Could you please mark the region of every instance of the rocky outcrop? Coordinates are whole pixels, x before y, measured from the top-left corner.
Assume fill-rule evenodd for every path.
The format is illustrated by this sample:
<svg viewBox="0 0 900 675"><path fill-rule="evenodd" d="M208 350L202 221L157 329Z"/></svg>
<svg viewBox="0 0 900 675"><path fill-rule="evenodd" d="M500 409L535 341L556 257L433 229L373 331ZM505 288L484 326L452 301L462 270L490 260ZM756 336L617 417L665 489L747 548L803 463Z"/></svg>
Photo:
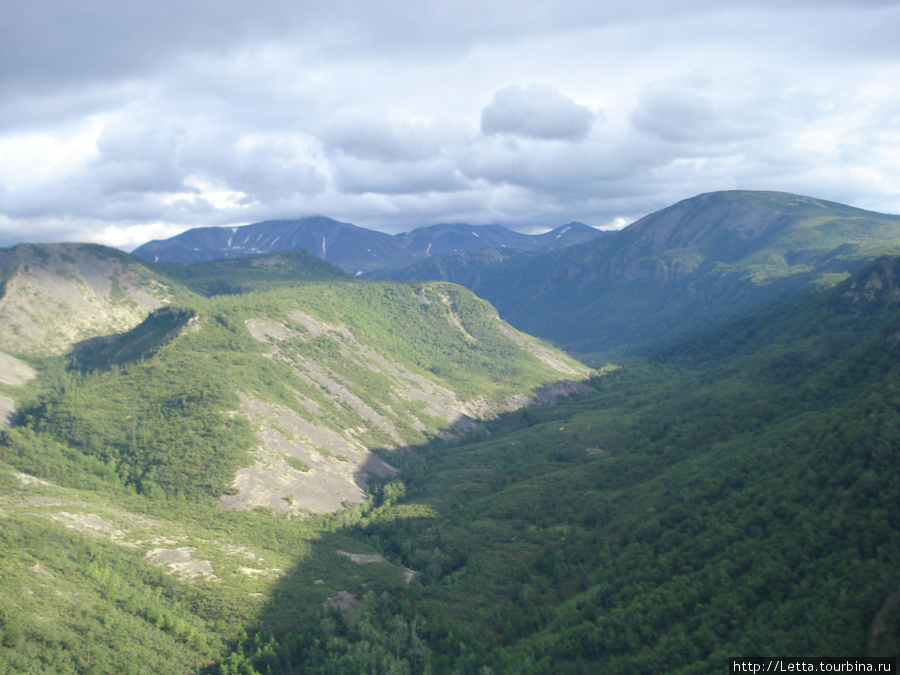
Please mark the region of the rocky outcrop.
<svg viewBox="0 0 900 675"><path fill-rule="evenodd" d="M377 432L383 450L394 450L408 444L405 438L411 419L417 431L426 435L436 419L442 420L444 437L475 430L480 419L536 403L554 403L562 398L591 391L587 386L565 379L543 385L531 393L511 394L498 401L480 397L462 401L453 391L393 361L360 341L346 326L325 323L302 311L290 312L290 324L254 319L246 323L251 334L270 349L268 355L329 399L354 412L362 423L359 427L336 424L319 403L297 391L298 410L270 403L242 393L242 409L257 426L258 447L253 451L254 464L238 470L234 483L235 493L221 497L221 504L235 509L264 508L296 515L336 511L348 504L362 503L366 498L366 483L373 477L385 478L397 472L389 463L373 452L372 431ZM391 382L389 392L372 401L324 360L306 357L296 351L297 342L328 341L343 364L353 363L358 372L370 371L373 377ZM528 336L519 333L496 319L504 335L563 376L585 379L591 371ZM449 303L449 299L439 292L427 297L423 291L418 301ZM451 310L447 319L465 336L474 340Z"/></svg>

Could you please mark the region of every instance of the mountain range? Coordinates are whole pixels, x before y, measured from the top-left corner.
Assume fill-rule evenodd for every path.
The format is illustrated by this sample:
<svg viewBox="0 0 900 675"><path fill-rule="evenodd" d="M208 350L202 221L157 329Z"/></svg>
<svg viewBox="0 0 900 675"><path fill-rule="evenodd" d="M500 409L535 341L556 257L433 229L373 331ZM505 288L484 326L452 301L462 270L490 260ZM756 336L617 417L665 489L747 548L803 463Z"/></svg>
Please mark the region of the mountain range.
<svg viewBox="0 0 900 675"><path fill-rule="evenodd" d="M734 192L701 194L641 219L619 232L553 249L503 245L463 250L454 239L489 240L488 231L435 227L411 249L424 256L403 269L371 271L405 279L362 279L307 250L288 249L190 262L152 262L108 248L87 244L19 245L0 255L0 672L347 673L723 673L733 658L752 656L889 657L900 649L900 462L900 360L900 218L782 192ZM207 250L223 251L223 233L212 227ZM234 251L265 242L241 237Z"/></svg>
<svg viewBox="0 0 900 675"><path fill-rule="evenodd" d="M649 215L609 236L578 245L529 255L503 251L472 251L429 259L386 275L399 280L441 279L461 284L495 305L503 317L519 328L594 361L610 354L646 352L668 341L681 339L803 289L814 289L833 285L878 253L900 250L900 216L874 213L826 201L786 193L731 191L699 195Z"/></svg>
<svg viewBox="0 0 900 675"><path fill-rule="evenodd" d="M699 195L649 215L618 232L602 232L575 222L541 235L524 235L499 226L436 225L393 236L320 217L288 221L271 221L238 228L201 228L139 247L133 254L147 260L185 262L230 258L279 250L304 249L356 276L407 281L441 280L458 283L493 303L504 320L596 364L608 356L638 353L696 333L747 310L789 295L799 289L833 284L878 252L900 248L900 218L790 193L730 191Z"/></svg>
<svg viewBox="0 0 900 675"><path fill-rule="evenodd" d="M441 224L419 228L408 233L390 235L333 220L322 215L292 220L269 221L238 227L209 227L192 229L168 239L149 242L135 249L133 255L152 262L197 262L291 250L304 249L355 276L406 267L428 256L492 247L532 250L571 245L602 236L605 232L574 222L538 235L523 234L499 225L474 226L463 224Z"/></svg>

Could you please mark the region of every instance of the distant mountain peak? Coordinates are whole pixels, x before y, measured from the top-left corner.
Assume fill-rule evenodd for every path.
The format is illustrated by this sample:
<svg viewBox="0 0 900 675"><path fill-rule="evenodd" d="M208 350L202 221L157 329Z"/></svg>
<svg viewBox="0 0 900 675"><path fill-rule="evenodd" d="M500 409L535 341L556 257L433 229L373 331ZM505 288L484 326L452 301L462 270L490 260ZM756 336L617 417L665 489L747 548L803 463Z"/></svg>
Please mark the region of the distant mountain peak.
<svg viewBox="0 0 900 675"><path fill-rule="evenodd" d="M437 278L463 284L496 306L502 317L523 330L583 353L605 350L630 350L687 335L701 327L806 287L812 288L834 283L873 257L900 247L900 216L880 214L819 199L782 192L734 191L704 193L652 213L623 229L580 245L513 256L480 256L461 254L418 264L391 276L408 280Z"/></svg>
<svg viewBox="0 0 900 675"><path fill-rule="evenodd" d="M429 256L493 247L533 250L579 243L600 235L598 230L574 223L541 235L524 234L499 225L476 226L463 223L444 223L418 228L407 233L392 235L371 230L318 215L292 220L274 220L236 227L206 227L192 229L168 239L149 242L134 250L133 255L152 262L197 262L303 249L357 276L379 271L401 269Z"/></svg>

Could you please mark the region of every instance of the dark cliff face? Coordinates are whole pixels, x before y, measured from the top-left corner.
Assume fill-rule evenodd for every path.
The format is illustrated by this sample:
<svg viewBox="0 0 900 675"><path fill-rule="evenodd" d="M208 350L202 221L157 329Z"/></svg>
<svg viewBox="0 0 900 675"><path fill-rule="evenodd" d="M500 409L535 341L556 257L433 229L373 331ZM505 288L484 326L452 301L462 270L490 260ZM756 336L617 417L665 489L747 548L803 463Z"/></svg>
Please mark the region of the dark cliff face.
<svg viewBox="0 0 900 675"><path fill-rule="evenodd" d="M878 331L883 340L893 346L900 342L900 292L900 258L896 254L881 257L865 266L852 276L832 289L831 296L822 304L821 309L825 315L845 318L855 327L867 325Z"/></svg>

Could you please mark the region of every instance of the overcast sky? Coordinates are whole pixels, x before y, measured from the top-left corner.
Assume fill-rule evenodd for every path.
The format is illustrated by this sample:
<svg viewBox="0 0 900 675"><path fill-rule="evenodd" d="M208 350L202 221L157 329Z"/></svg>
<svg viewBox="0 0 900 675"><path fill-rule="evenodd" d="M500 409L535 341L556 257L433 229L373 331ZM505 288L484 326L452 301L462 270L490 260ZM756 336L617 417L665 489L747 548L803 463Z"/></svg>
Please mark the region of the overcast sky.
<svg viewBox="0 0 900 675"><path fill-rule="evenodd" d="M629 0L497 0L259 0L4 0L0 28L0 247L25 242L90 241L126 248L202 225L232 225L317 214L393 233L440 222L501 223L527 232L578 220L600 228L618 227L689 196L721 189L767 189L794 192L888 213L900 213L900 2L871 0Z"/></svg>

